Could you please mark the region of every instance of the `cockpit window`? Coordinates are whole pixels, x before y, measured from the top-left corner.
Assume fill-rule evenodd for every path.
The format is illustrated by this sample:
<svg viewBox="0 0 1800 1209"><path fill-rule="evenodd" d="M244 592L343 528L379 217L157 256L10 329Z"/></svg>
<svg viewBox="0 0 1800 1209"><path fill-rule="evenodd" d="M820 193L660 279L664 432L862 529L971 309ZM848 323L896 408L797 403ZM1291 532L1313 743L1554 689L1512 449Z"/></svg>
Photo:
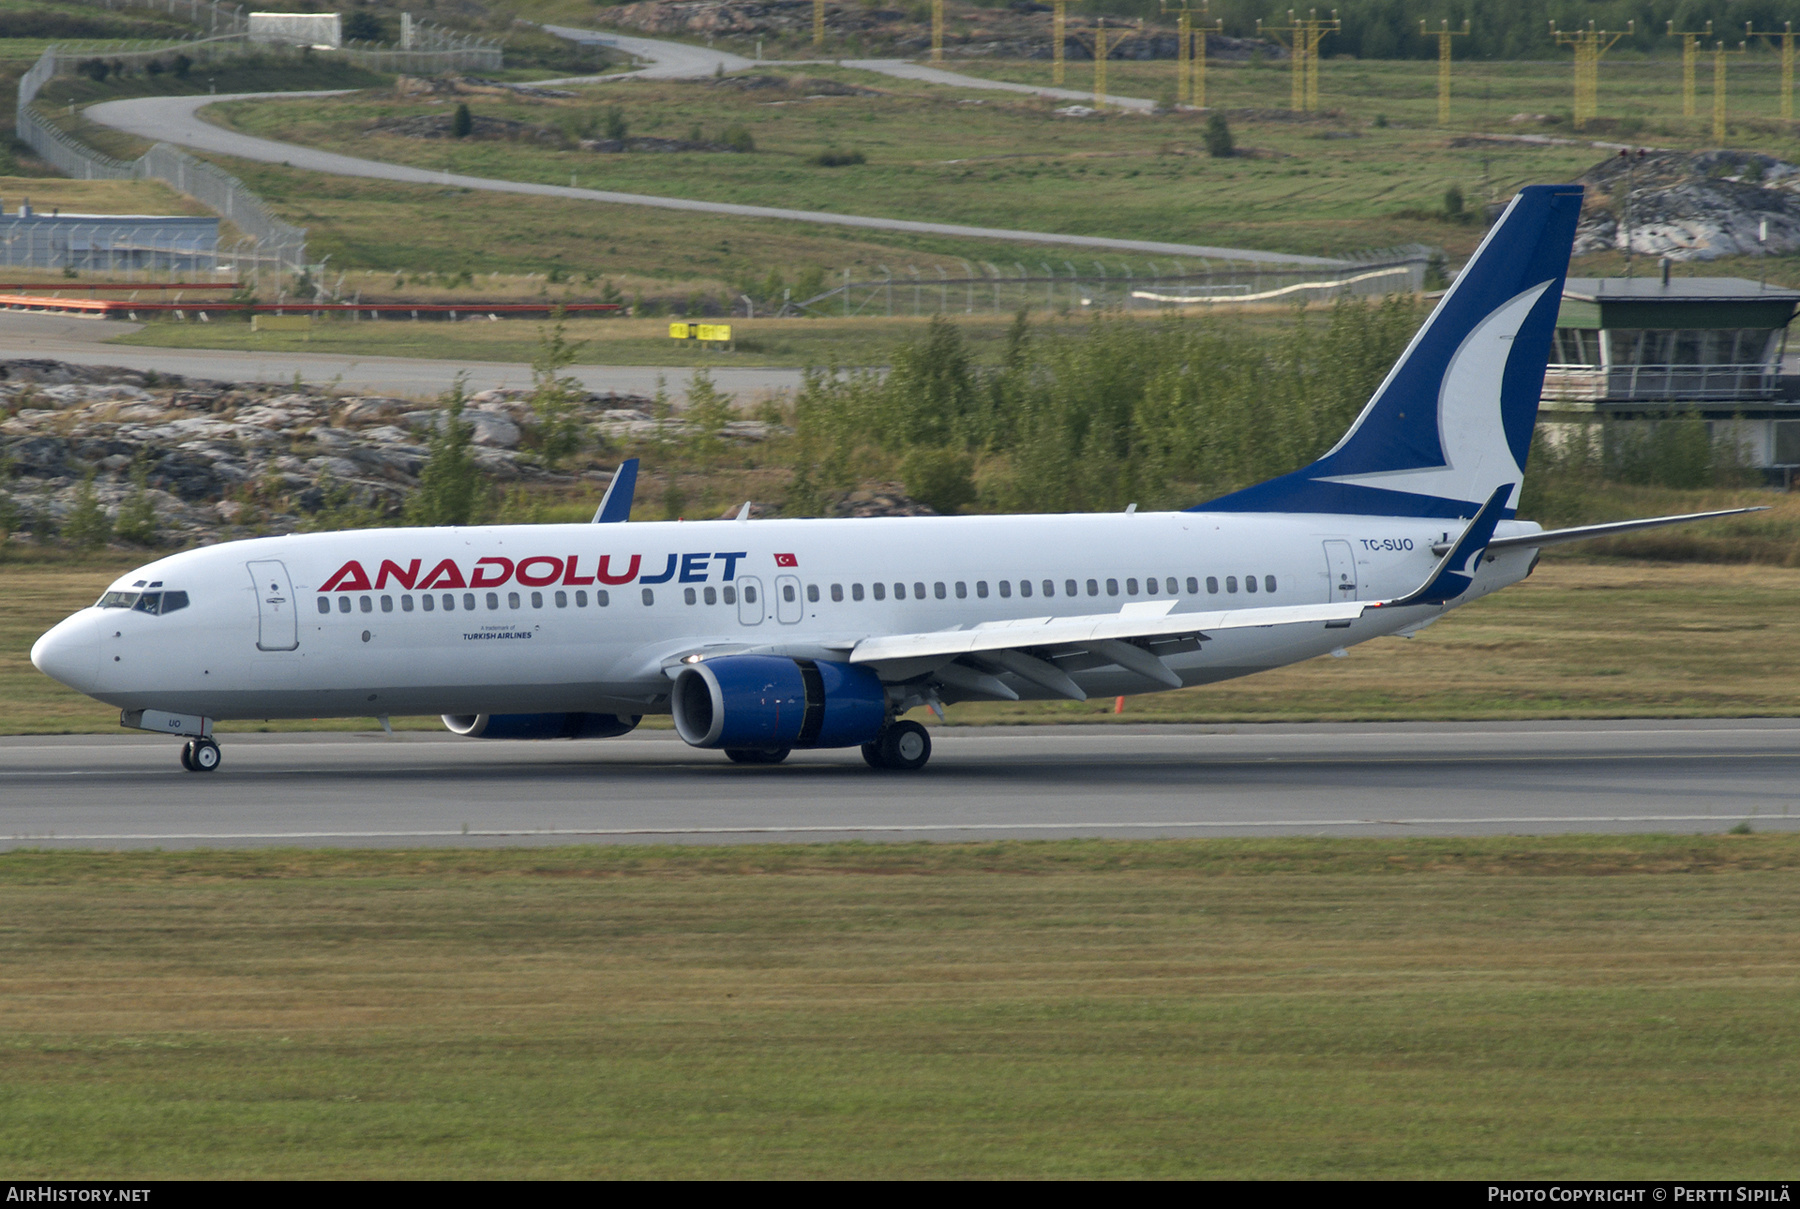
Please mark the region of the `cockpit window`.
<svg viewBox="0 0 1800 1209"><path fill-rule="evenodd" d="M167 614L189 606L189 595L184 591L166 591L141 593L128 591L109 591L99 600L97 608L123 608L154 615Z"/></svg>

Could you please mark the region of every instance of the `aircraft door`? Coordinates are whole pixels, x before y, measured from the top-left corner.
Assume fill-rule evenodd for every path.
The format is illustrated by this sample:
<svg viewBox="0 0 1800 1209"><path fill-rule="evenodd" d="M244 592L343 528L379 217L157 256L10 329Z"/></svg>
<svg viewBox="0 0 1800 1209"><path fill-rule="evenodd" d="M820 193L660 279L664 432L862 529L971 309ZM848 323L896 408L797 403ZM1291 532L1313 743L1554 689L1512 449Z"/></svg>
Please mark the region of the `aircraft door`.
<svg viewBox="0 0 1800 1209"><path fill-rule="evenodd" d="M798 578L789 574L775 578L776 608L778 621L782 624L796 624L802 619L804 608L801 597L801 586Z"/></svg>
<svg viewBox="0 0 1800 1209"><path fill-rule="evenodd" d="M1325 541L1324 548L1327 561L1328 576L1327 603L1355 601L1357 597L1357 575L1354 554L1351 544L1346 541Z"/></svg>
<svg viewBox="0 0 1800 1209"><path fill-rule="evenodd" d="M297 610L287 570L281 560L251 561L247 567L257 594L259 625L257 647L261 651L289 651L297 648Z"/></svg>
<svg viewBox="0 0 1800 1209"><path fill-rule="evenodd" d="M764 618L764 607L760 580L754 577L740 577L736 581L739 598L738 608L740 624L750 626L759 625Z"/></svg>

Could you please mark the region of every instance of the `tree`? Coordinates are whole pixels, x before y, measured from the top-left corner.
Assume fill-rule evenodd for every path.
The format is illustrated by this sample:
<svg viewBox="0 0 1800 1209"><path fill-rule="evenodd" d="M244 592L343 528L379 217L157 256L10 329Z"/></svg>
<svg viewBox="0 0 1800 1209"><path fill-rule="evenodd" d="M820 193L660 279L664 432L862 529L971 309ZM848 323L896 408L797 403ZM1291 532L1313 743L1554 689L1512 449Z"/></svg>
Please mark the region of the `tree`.
<svg viewBox="0 0 1800 1209"><path fill-rule="evenodd" d="M537 421L538 450L546 465L556 469L580 448L582 433L578 405L587 392L578 379L561 373L575 361L581 344L567 340L563 311L559 305L553 312L551 325L540 330L539 347L532 364L534 388L530 403Z"/></svg>
<svg viewBox="0 0 1800 1209"><path fill-rule="evenodd" d="M154 545L156 538L156 514L154 505L148 494L146 466L140 461L133 467L130 491L121 502L114 525L114 533L122 540L144 546Z"/></svg>
<svg viewBox="0 0 1800 1209"><path fill-rule="evenodd" d="M460 139L468 136L473 130L472 116L466 103L459 103L453 115L452 128L453 137Z"/></svg>
<svg viewBox="0 0 1800 1209"><path fill-rule="evenodd" d="M1235 152L1233 139L1226 119L1223 114L1215 112L1208 119L1204 134L1204 142L1209 156L1216 158L1228 158L1233 156Z"/></svg>
<svg viewBox="0 0 1800 1209"><path fill-rule="evenodd" d="M112 526L94 491L95 474L91 470L77 489L73 507L63 526L63 534L77 550L92 550L106 543L112 532Z"/></svg>
<svg viewBox="0 0 1800 1209"><path fill-rule="evenodd" d="M360 10L344 15L342 23L342 35L346 41L359 41L374 42L382 40L383 28L380 18L374 13L364 10Z"/></svg>
<svg viewBox="0 0 1800 1209"><path fill-rule="evenodd" d="M1454 219L1461 217L1464 211L1465 201L1463 193L1458 185L1453 184L1444 192L1443 207L1446 216Z"/></svg>
<svg viewBox="0 0 1800 1209"><path fill-rule="evenodd" d="M450 392L444 397L445 415L428 441L429 457L419 476L419 486L406 508L407 520L416 525L463 525L471 523L485 500L485 486L471 450L473 428L462 417L466 402L466 378L459 374Z"/></svg>

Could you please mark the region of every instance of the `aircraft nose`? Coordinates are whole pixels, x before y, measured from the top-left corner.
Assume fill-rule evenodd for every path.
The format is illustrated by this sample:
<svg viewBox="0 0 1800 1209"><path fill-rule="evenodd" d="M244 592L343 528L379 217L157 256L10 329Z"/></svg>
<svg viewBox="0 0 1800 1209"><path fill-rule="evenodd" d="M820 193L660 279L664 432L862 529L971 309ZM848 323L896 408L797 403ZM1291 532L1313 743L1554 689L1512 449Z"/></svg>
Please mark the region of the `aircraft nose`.
<svg viewBox="0 0 1800 1209"><path fill-rule="evenodd" d="M100 652L95 630L98 621L89 610L67 618L38 639L31 651L31 663L41 672L78 691L89 692L95 687Z"/></svg>

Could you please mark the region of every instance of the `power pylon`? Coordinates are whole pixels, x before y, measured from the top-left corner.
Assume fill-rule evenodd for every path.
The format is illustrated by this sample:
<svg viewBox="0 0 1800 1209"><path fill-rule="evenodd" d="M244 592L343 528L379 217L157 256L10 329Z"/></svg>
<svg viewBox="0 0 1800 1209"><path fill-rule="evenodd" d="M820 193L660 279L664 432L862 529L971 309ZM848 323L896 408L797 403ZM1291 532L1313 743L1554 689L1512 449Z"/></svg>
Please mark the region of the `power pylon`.
<svg viewBox="0 0 1800 1209"><path fill-rule="evenodd" d="M1309 112L1318 109L1318 49L1324 37L1342 28L1334 9L1332 19L1322 20L1317 17L1315 8L1305 19L1296 19L1293 10L1288 11L1288 26L1264 26L1260 18L1257 22L1258 33L1270 33L1280 41L1283 34L1289 35L1283 44L1289 46L1293 75L1291 108L1297 112Z"/></svg>
<svg viewBox="0 0 1800 1209"><path fill-rule="evenodd" d="M825 0L813 0L813 43L815 50L822 47L825 34Z"/></svg>
<svg viewBox="0 0 1800 1209"><path fill-rule="evenodd" d="M1177 50L1177 103L1206 108L1207 34L1223 31L1223 20L1210 21L1209 0L1201 0L1198 22L1187 0L1182 0L1178 15ZM1169 11L1169 0L1162 0L1161 9L1165 14Z"/></svg>
<svg viewBox="0 0 1800 1209"><path fill-rule="evenodd" d="M1722 147L1726 138L1727 82L1726 72L1728 55L1747 53L1747 43L1741 43L1737 51L1727 51L1723 40L1715 44L1714 59L1712 130L1714 141Z"/></svg>
<svg viewBox="0 0 1800 1209"><path fill-rule="evenodd" d="M1053 0L1053 83L1059 87L1065 80L1066 0Z"/></svg>
<svg viewBox="0 0 1800 1209"><path fill-rule="evenodd" d="M1710 38L1712 34L1712 22L1708 19L1702 31L1674 31L1672 20L1667 23L1668 36L1682 38L1683 74L1683 117L1690 118L1697 116L1696 93L1696 66L1698 45L1701 38Z"/></svg>
<svg viewBox="0 0 1800 1209"><path fill-rule="evenodd" d="M1105 104L1106 88L1106 57L1107 51L1104 18L1098 20L1095 32L1095 46L1094 91L1096 108L1103 108Z"/></svg>
<svg viewBox="0 0 1800 1209"><path fill-rule="evenodd" d="M1764 38L1772 41L1779 39L1781 54L1781 73L1780 116L1783 121L1793 121L1793 88L1795 69L1795 52L1797 35L1791 22L1785 22L1783 32L1757 32L1747 23L1746 30L1747 36Z"/></svg>
<svg viewBox="0 0 1800 1209"><path fill-rule="evenodd" d="M1557 44L1572 45L1575 56L1573 122L1576 129L1582 129L1590 118L1597 117L1597 70L1599 61L1619 40L1633 32L1635 22L1628 22L1627 30L1619 33L1596 29L1592 20L1586 30L1559 31L1551 20L1551 33Z"/></svg>
<svg viewBox="0 0 1800 1209"><path fill-rule="evenodd" d="M944 17L944 0L932 0L932 45L931 62L941 64L943 55Z"/></svg>
<svg viewBox="0 0 1800 1209"><path fill-rule="evenodd" d="M1461 30L1451 30L1445 18L1439 31L1428 31L1425 20L1421 20L1421 37L1437 38L1439 49L1438 91L1438 125L1448 125L1450 117L1451 76L1451 40L1456 36L1467 36L1470 32L1470 22L1466 18Z"/></svg>

